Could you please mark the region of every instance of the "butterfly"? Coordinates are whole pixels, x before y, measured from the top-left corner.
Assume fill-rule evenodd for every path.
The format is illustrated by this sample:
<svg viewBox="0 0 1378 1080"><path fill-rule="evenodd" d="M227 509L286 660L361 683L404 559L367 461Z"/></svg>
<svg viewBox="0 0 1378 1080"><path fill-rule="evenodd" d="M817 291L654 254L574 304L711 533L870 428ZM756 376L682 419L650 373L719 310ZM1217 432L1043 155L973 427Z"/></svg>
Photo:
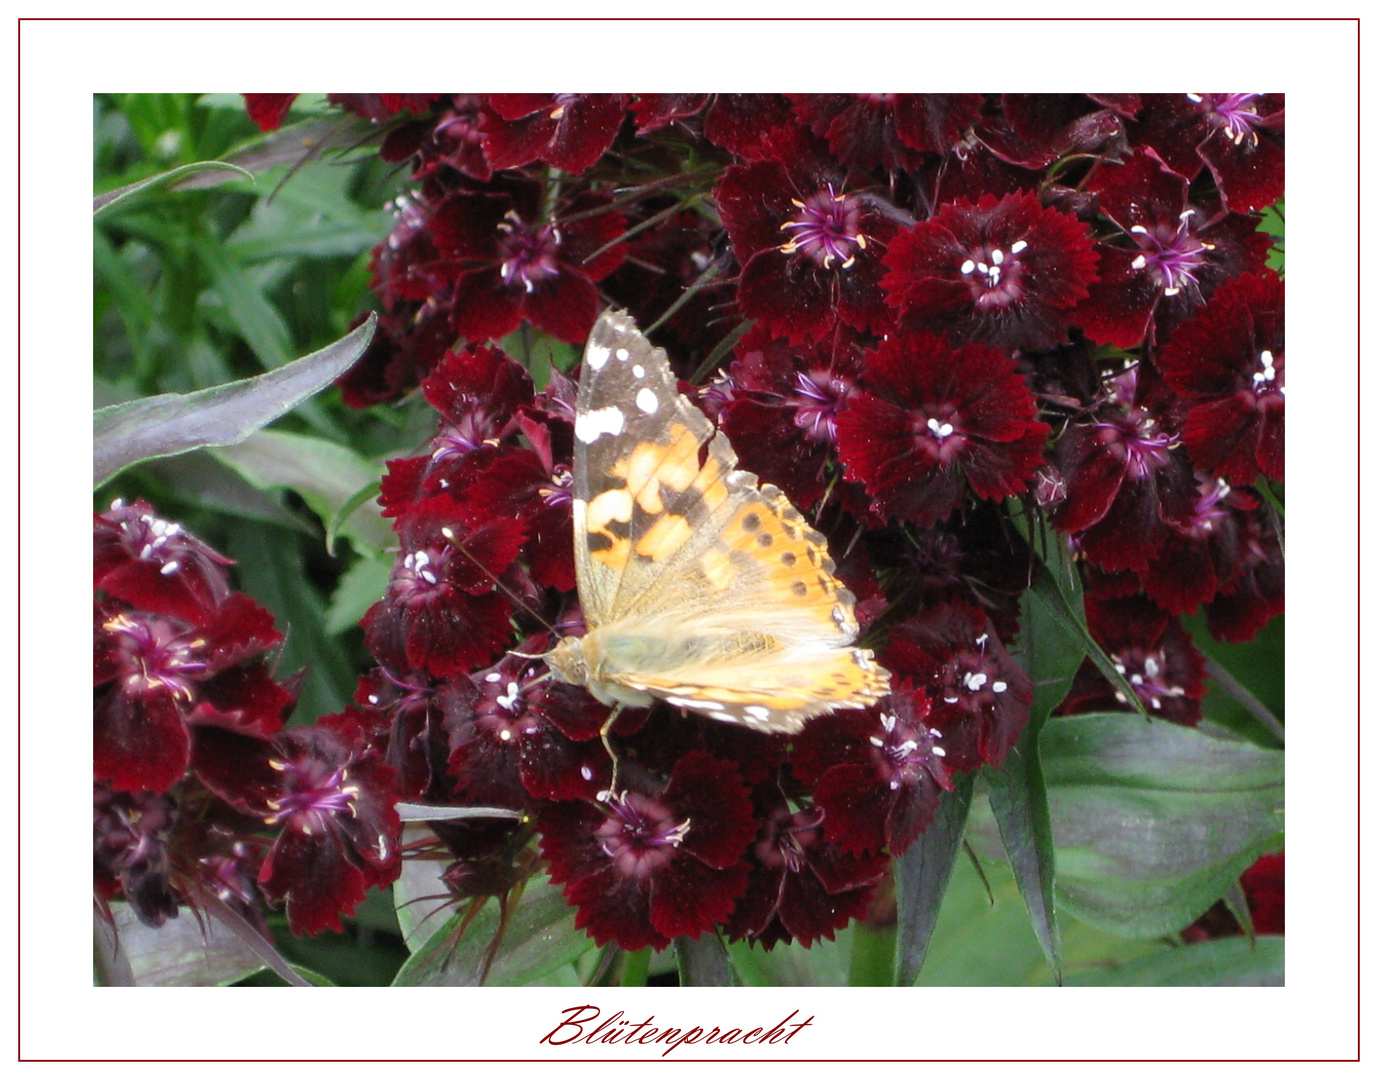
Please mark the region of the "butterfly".
<svg viewBox="0 0 1378 1080"><path fill-rule="evenodd" d="M865 708L889 692L889 675L856 640L859 631L852 594L837 580L825 540L777 488L740 469L726 435L680 392L663 349L653 347L626 312L610 309L597 320L586 345L576 403L573 472L573 525L577 588L587 630L583 637L564 637L545 658L555 676L614 706L646 706L658 699L715 719L773 733L797 733L810 718L842 708Z"/></svg>

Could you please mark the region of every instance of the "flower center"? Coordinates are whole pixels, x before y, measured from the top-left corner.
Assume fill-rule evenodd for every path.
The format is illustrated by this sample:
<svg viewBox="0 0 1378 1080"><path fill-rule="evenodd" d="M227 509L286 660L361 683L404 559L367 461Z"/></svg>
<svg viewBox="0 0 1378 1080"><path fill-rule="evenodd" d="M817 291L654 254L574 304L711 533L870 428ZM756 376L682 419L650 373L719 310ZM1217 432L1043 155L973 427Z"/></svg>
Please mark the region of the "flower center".
<svg viewBox="0 0 1378 1080"><path fill-rule="evenodd" d="M1125 677L1142 701L1155 710L1161 709L1163 699L1185 696L1184 687L1170 684L1166 681L1166 663L1164 651L1160 650L1141 656L1134 650L1123 655L1112 653L1110 657L1117 671ZM1121 691L1116 691L1114 697L1123 704L1127 700Z"/></svg>
<svg viewBox="0 0 1378 1080"><path fill-rule="evenodd" d="M559 275L560 271L556 257L562 242L561 234L553 223L534 227L525 225L516 211L508 211L504 221L499 223L498 228L502 235L497 246L501 257L500 272L504 285L521 287L527 293L533 292L538 284Z"/></svg>
<svg viewBox="0 0 1378 1080"><path fill-rule="evenodd" d="M1239 146L1247 139L1251 145L1257 145L1259 139L1255 129L1260 119L1252 102L1261 95L1257 93L1222 95L1209 105L1214 121L1220 126L1227 138ZM1187 94L1188 98L1199 105L1204 103L1203 95Z"/></svg>
<svg viewBox="0 0 1378 1080"><path fill-rule="evenodd" d="M1260 395L1274 393L1285 396L1285 388L1282 384L1283 355L1275 356L1271 350L1264 350L1259 353L1258 370L1252 374L1252 387L1255 393Z"/></svg>
<svg viewBox="0 0 1378 1080"><path fill-rule="evenodd" d="M970 647L964 648L943 668L944 703L956 704L965 696L968 700L966 708L975 711L993 702L993 696L1005 693L1008 688L1007 682L1001 679L998 663L985 652L990 635L982 633Z"/></svg>
<svg viewBox="0 0 1378 1080"><path fill-rule="evenodd" d="M395 567L392 583L394 593L400 602L410 607L442 600L450 594L451 588L446 578L447 566L453 550L447 545L430 547L406 554Z"/></svg>
<svg viewBox="0 0 1378 1080"><path fill-rule="evenodd" d="M1128 474L1135 479L1143 479L1167 465L1170 458L1171 436L1159 428L1155 419L1139 406L1133 406L1123 418L1097 423L1097 441L1104 449L1125 461Z"/></svg>
<svg viewBox="0 0 1378 1080"><path fill-rule="evenodd" d="M1018 300L1022 294L1019 283L1023 273L1023 267L1018 257L1029 247L1026 241L1020 240L1013 243L1007 250L999 247L982 247L969 253L969 257L961 264L960 272L967 282L977 307L1007 306Z"/></svg>
<svg viewBox="0 0 1378 1080"><path fill-rule="evenodd" d="M360 789L349 781L348 769L344 767L332 768L317 758L305 756L295 762L270 758L269 766L282 774L283 792L279 797L268 801L272 814L265 818L265 823L271 826L290 820L291 826L308 836L322 833L329 824L330 817L337 814L353 814L353 806Z"/></svg>
<svg viewBox="0 0 1378 1080"><path fill-rule="evenodd" d="M183 633L165 621L153 616L146 616L137 620L123 612L104 622L102 629L114 636L120 657L123 683L127 692L133 694L164 690L185 701L193 697L193 683L206 672L207 665L201 654L208 644L204 638Z"/></svg>
<svg viewBox="0 0 1378 1080"><path fill-rule="evenodd" d="M815 442L834 442L836 437L837 416L843 400L851 389L849 381L832 375L828 370L796 373L796 395L794 424L803 431Z"/></svg>
<svg viewBox="0 0 1378 1080"><path fill-rule="evenodd" d="M602 803L609 817L595 830L603 851L612 861L615 868L624 878L642 878L651 876L672 861L676 850L690 831L690 820L678 820L667 806L639 793L629 791L620 793L610 793Z"/></svg>
<svg viewBox="0 0 1378 1080"><path fill-rule="evenodd" d="M893 791L903 786L917 786L928 772L930 759L945 757L945 750L935 745L934 740L940 736L940 732L904 721L894 713L882 713L880 717L885 736L872 735L869 739L884 769L889 772L888 788Z"/></svg>
<svg viewBox="0 0 1378 1080"><path fill-rule="evenodd" d="M933 408L919 410L913 418L912 425L916 446L941 465L946 466L959 456L965 446L967 437L959 428L961 421L955 410L949 404Z"/></svg>
<svg viewBox="0 0 1378 1080"><path fill-rule="evenodd" d="M783 867L788 873L798 873L807 864L807 851L821 840L821 825L824 815L822 808L814 807L791 814L782 809L772 815L770 830L773 834L762 839L756 848L756 855L764 865L770 868Z"/></svg>
<svg viewBox="0 0 1378 1080"><path fill-rule="evenodd" d="M786 255L800 253L826 270L837 264L839 269L847 269L855 262L857 250L865 250L868 241L860 229L861 203L852 196L836 194L830 183L826 189L815 193L805 201L791 200L798 212L796 217L782 224L780 229L791 233L790 239L778 249Z"/></svg>
<svg viewBox="0 0 1378 1080"><path fill-rule="evenodd" d="M1165 296L1176 295L1185 287L1198 285L1197 272L1206 261L1205 253L1213 250L1214 246L1199 240L1190 232L1189 221L1196 211L1188 209L1181 214L1177 228L1167 236L1158 235L1142 225L1132 225L1130 232L1142 250L1130 265L1137 270L1148 269L1156 275Z"/></svg>

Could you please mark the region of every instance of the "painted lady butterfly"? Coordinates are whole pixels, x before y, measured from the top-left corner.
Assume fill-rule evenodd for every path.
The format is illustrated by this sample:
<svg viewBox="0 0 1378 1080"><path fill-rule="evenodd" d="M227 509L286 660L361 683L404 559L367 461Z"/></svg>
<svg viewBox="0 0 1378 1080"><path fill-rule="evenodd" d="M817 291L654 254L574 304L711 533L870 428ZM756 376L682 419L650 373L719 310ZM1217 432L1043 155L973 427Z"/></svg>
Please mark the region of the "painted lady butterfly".
<svg viewBox="0 0 1378 1080"><path fill-rule="evenodd" d="M838 709L868 707L889 691L889 673L875 663L869 650L852 646L859 632L852 595L836 578L825 540L777 488L740 469L727 437L679 392L663 349L653 348L626 312L608 311L599 318L588 339L578 390L575 426L573 519L578 592L588 632L581 638L563 638L546 658L556 678L582 686L607 705L645 706L657 699L725 721L768 732L797 732L809 718Z"/></svg>

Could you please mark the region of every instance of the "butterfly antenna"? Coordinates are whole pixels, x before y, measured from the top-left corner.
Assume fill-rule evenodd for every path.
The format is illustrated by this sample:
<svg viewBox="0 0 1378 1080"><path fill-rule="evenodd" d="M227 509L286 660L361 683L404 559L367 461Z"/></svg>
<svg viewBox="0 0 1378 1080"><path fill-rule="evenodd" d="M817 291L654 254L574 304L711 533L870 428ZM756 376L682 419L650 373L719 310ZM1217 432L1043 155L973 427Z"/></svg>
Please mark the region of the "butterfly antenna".
<svg viewBox="0 0 1378 1080"><path fill-rule="evenodd" d="M447 525L441 529L441 533L451 545L473 563L492 583L495 589L501 592L518 607L527 613L555 637L560 637L559 632L547 620L501 581L499 577L478 560L455 535Z"/></svg>

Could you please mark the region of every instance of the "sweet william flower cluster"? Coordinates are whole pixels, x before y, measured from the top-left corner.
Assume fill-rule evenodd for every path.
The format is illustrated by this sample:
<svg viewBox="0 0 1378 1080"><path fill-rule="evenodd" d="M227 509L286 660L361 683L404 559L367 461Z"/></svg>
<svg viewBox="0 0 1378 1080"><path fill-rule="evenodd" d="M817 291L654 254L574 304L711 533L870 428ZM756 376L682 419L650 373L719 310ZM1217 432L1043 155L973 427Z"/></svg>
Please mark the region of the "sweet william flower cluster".
<svg viewBox="0 0 1378 1080"><path fill-rule="evenodd" d="M334 95L335 103L378 124L381 156L409 168L413 181L371 263L381 323L372 348L340 385L357 407L397 401L418 388L437 416L422 452L389 462L380 497L399 546L388 589L363 622L373 660L350 709L309 728L280 729L291 696L253 660L277 639L257 608L228 591L217 557L199 547L149 570L133 539L116 571L97 562L98 795L98 877L153 919L194 898L231 859L254 901L286 899L297 929L317 930L399 872L395 800L519 811L520 817L434 824L456 899L507 893L543 864L596 941L634 950L721 930L734 941L811 943L876 910L891 861L922 835L957 774L1004 762L1029 720L1033 683L1016 660L1021 597L1036 559L1012 517L1044 516L1077 556L1091 634L1151 714L1188 725L1199 720L1205 666L1179 619L1199 609L1219 639L1246 641L1283 609L1282 547L1265 485L1283 480L1283 282L1269 267L1258 215L1283 195L1283 99L1276 95ZM524 327L577 346L606 306L626 307L679 367L683 388L728 435L744 467L777 486L825 533L870 645L893 675L893 694L873 708L814 720L796 737L766 736L659 705L619 717L617 787L600 733L608 709L548 674L539 654L581 624L574 587L570 501L574 372L553 371L543 387L497 341ZM177 823L196 799L224 814L222 851L191 850ZM1129 702L1088 661L1062 709L1126 709ZM293 870L317 859L341 869L333 889L294 893ZM245 95L265 131L281 123L291 95ZM136 732L167 743L155 767L129 762ZM96 521L111 536L152 511L122 507ZM134 595L111 587L114 579L143 581Z"/></svg>

